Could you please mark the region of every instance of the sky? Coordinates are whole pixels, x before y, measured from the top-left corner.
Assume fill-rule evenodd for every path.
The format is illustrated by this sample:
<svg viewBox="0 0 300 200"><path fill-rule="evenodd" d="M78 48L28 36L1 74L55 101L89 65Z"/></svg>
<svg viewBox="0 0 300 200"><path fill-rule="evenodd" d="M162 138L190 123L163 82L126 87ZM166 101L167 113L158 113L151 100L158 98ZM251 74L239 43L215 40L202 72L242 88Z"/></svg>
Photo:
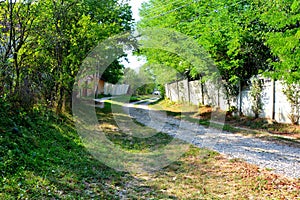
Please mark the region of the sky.
<svg viewBox="0 0 300 200"><path fill-rule="evenodd" d="M132 8L133 16L134 20L135 18L137 22L140 18L138 14L138 9L142 6L140 5L144 2L146 2L146 0L130 0L129 6L130 5Z"/></svg>
<svg viewBox="0 0 300 200"><path fill-rule="evenodd" d="M145 60L141 57L134 56L133 57L132 52L125 52L129 55L128 56L129 63L124 60L123 59L122 63L125 67L129 67L133 69L138 72L138 70L144 63L145 65ZM141 6L142 3L148 1L146 0L130 0L129 4L132 8L133 18L135 19L136 23L140 18L138 12L140 11L138 11Z"/></svg>

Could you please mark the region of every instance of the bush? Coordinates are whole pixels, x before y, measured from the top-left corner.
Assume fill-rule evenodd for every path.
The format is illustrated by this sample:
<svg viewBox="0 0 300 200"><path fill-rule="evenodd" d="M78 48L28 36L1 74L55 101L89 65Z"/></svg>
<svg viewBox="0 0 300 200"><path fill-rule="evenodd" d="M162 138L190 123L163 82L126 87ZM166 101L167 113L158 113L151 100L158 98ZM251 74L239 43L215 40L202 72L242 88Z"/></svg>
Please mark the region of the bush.
<svg viewBox="0 0 300 200"><path fill-rule="evenodd" d="M292 124L297 124L299 123L300 107L300 86L296 84L286 84L283 90L283 92L286 96L288 100L291 105L291 112L288 116L291 121Z"/></svg>
<svg viewBox="0 0 300 200"><path fill-rule="evenodd" d="M250 93L252 106L251 108L255 115L255 118L258 118L260 113L262 112L262 110L263 104L261 99L262 95L262 85L261 81L258 77L254 76L256 77L252 77L250 81L251 81Z"/></svg>

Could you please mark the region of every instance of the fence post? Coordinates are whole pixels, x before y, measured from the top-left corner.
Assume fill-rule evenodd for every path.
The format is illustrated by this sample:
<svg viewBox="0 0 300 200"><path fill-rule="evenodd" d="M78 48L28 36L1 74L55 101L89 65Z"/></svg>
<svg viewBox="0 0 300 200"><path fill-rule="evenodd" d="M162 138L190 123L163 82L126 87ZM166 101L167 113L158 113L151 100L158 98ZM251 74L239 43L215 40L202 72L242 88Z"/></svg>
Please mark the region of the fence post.
<svg viewBox="0 0 300 200"><path fill-rule="evenodd" d="M177 101L179 102L180 100L180 96L179 89L178 80L176 80L177 88L177 93L178 97Z"/></svg>
<svg viewBox="0 0 300 200"><path fill-rule="evenodd" d="M188 102L191 103L190 98L190 91L189 80L187 78L187 86L188 98Z"/></svg>
<svg viewBox="0 0 300 200"><path fill-rule="evenodd" d="M239 114L241 117L242 113L242 90L241 81L239 81Z"/></svg>
<svg viewBox="0 0 300 200"><path fill-rule="evenodd" d="M204 87L203 89L204 85L202 81L202 76L201 78L201 85L200 83L201 88L201 92L202 104L203 106L205 104L204 97Z"/></svg>
<svg viewBox="0 0 300 200"><path fill-rule="evenodd" d="M276 107L275 103L276 105L276 101L275 97L276 99L276 95L275 91L276 93L275 87L276 83L275 79L272 79L272 120L275 120L275 114L276 110L274 109L276 109L275 105Z"/></svg>
<svg viewBox="0 0 300 200"><path fill-rule="evenodd" d="M220 88L221 87L217 86L217 106L220 110ZM216 84L217 84L217 83L216 82Z"/></svg>

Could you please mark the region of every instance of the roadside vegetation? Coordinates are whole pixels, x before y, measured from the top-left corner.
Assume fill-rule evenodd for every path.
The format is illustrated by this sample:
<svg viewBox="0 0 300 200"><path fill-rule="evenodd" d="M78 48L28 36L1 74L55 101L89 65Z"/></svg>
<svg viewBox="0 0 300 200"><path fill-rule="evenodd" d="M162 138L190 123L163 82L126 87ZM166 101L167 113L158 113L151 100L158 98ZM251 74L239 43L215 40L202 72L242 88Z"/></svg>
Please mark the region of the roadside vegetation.
<svg viewBox="0 0 300 200"><path fill-rule="evenodd" d="M0 170L1 174L0 189L0 199L89 199L97 197L103 199L115 199L117 195L114 186L122 182L123 173L110 169L92 157L87 151L81 141L76 131L71 117L67 115L58 116L54 113L49 111L37 110L27 113L21 110L18 115L10 111L11 107L3 107L1 104L0 141Z"/></svg>
<svg viewBox="0 0 300 200"><path fill-rule="evenodd" d="M288 179L244 162L238 159L228 160L216 152L206 149L200 149L192 146L181 158L161 170L147 173L132 174L117 171L108 167L90 155L80 137L76 132L72 119L66 115L58 116L54 113L37 110L26 115L23 111L18 115L9 112L10 107L2 107L0 114L1 118L0 127L1 134L0 141L0 169L1 173L0 192L0 199L115 199L247 199L251 198L276 199L295 199L299 198L300 181L295 179ZM155 148L159 148L169 143L172 138L166 134L160 133L144 140L129 136L121 130L115 129L115 122L111 108L111 103L106 103L103 109L96 108L97 115L101 126L103 126L108 138L114 143L129 152L147 152Z"/></svg>
<svg viewBox="0 0 300 200"><path fill-rule="evenodd" d="M237 159L229 160L216 152L191 146L180 159L158 171L139 173L122 172L109 167L92 156L88 146L76 131L75 122L76 116L72 116L72 107L84 92L77 89L86 84L83 89L94 89L94 81L90 84L85 80L93 77L100 78L111 84L122 83L131 85L130 93L136 95L151 94L158 89L163 97L165 83L183 78L191 80L205 79L200 64L210 66L210 62L199 62L196 67L177 55L153 48L139 49L140 45L132 36L119 41L117 46L128 40L133 51L137 54L146 56L147 64L142 67L138 73L133 70L125 68L120 59L127 56L124 48L117 48L117 52L104 56L91 53L98 44L125 32L134 32L134 23L131 9L127 1L111 0L102 1L94 0L17 0L1 0L0 6L0 199L127 199L299 199L300 179L288 179ZM235 0L228 2L223 0L211 1L170 1L163 7L164 12L160 13L161 0L151 0L141 8L141 20L138 27L156 27L171 28L195 39L197 46L204 47L197 54L204 53L215 63L226 86L228 97L236 92L236 86L239 82L243 84L253 75L266 71L264 75L284 81L289 86L286 94L294 107L291 116L296 123L299 119L299 92L295 93L299 79L299 7L298 0L277 2L275 7L266 0L252 2ZM150 96L129 96L109 101L94 108L94 96L80 99L88 102L86 106L95 109L100 125L109 140L124 151L145 153L163 147L175 139L164 133L158 133L145 139L131 136L117 126L114 115L118 115L123 121L130 120L140 127L139 131L146 128L127 115L120 112L124 98L130 102L142 100ZM299 135L299 127L265 123L262 119L255 119L227 117L225 126L213 122L213 127L240 132L236 125L265 130L279 134ZM180 118L182 108L185 111L181 117L208 126L211 107L195 107L173 104L163 101L156 105L162 109L169 109L166 113ZM91 74L84 72L80 75L80 68L87 65L92 68ZM161 36L159 45L168 47L168 42ZM99 48L98 50L110 49L115 46L109 43L108 48ZM85 62L89 54L92 59ZM177 43L177 51L182 43Z"/></svg>
<svg viewBox="0 0 300 200"><path fill-rule="evenodd" d="M230 111L212 110L212 107L203 105L198 106L185 103L172 102L167 99L163 99L157 104L152 105L152 107L157 109L164 110L170 115L187 120L206 126L210 126L216 128L220 128L226 131L245 134L250 134L257 137L265 137L271 139L275 139L290 140L300 144L300 126L292 124L279 123L269 119L252 117L242 116L232 116L232 113ZM226 121L219 122L212 118L212 111L217 116L224 116Z"/></svg>
<svg viewBox="0 0 300 200"><path fill-rule="evenodd" d="M131 96L130 97L129 102L135 102L148 99L153 97L153 95L133 95Z"/></svg>
<svg viewBox="0 0 300 200"><path fill-rule="evenodd" d="M160 0L149 0L143 4L140 14L141 18L138 24L138 30L142 32L150 29L159 36L161 48L141 48L139 54L147 57L147 62L142 68L155 76L157 82L163 85L174 81L186 79L190 81L195 80L200 80L204 82L208 80L214 80L224 87L226 100L229 108L231 100L238 94L240 88L248 86L249 82L256 83L251 93L252 103L252 110L256 116L261 112L260 91L260 83L251 78L258 75L281 81L286 85L285 93L292 108L289 119L296 124L299 119L299 105L300 61L300 51L299 47L300 31L300 5L298 0L279 1L259 0L231 0L227 1L221 0L204 0L200 1L190 0L179 1L175 0L170 0L162 4ZM186 36L185 42L181 44L180 34ZM188 38L194 41L195 45L188 44ZM203 62L196 62L197 58ZM165 35L160 33L165 31Z"/></svg>

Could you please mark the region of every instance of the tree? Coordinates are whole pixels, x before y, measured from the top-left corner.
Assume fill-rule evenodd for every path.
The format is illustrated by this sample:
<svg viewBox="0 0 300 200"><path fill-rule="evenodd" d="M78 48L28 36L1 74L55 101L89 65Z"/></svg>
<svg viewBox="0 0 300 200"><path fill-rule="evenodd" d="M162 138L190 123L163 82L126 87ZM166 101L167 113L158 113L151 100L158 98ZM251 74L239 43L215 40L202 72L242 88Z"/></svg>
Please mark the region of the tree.
<svg viewBox="0 0 300 200"><path fill-rule="evenodd" d="M22 94L22 92L30 91L30 84L27 83L28 76L30 71L24 62L27 56L24 49L33 30L32 27L32 22L36 19L36 15L37 6L31 1L17 1L9 0L7 1L1 1L0 4L0 68L1 78L0 82L2 90L2 95L6 94L10 97L11 101L13 98L16 105L24 102L26 97L30 98L31 94ZM24 105L25 107L30 105Z"/></svg>
<svg viewBox="0 0 300 200"><path fill-rule="evenodd" d="M256 1L257 8L260 12L260 18L267 26L269 30L266 35L267 40L266 43L271 49L272 53L276 59L272 60L270 63L274 69L264 74L278 80L282 80L286 86L283 91L291 105L291 112L289 116L290 119L293 124L297 124L299 120L299 105L300 97L299 93L300 75L300 48L299 50L300 42L300 4L298 0L278 1L272 2L260 0L262 1Z"/></svg>
<svg viewBox="0 0 300 200"><path fill-rule="evenodd" d="M140 72L137 72L134 70L130 68L126 68L124 71L124 74L120 82L124 84L128 84L130 86L130 90L129 93L132 94L138 95L139 94L147 94L152 93L155 87L155 85L154 80L150 77L148 73L147 74L143 68L138 71Z"/></svg>
<svg viewBox="0 0 300 200"><path fill-rule="evenodd" d="M42 83L43 94L51 94L46 96L46 102L50 101L55 107L58 114L64 110L69 111L71 107L71 97L73 85L80 66L87 55L99 42L111 36L131 29L131 14L130 7L126 4L120 3L116 0L104 1L89 1L67 0L46 0L38 2L39 9L38 18L34 24L35 32L31 35L32 39L29 46L34 47L34 50L28 49L33 54L34 64L33 68L35 68L37 84ZM122 66L116 61L109 66L108 73L120 73Z"/></svg>
<svg viewBox="0 0 300 200"><path fill-rule="evenodd" d="M102 79L110 83L114 84L118 83L120 79L121 79L124 74L124 65L123 65L117 60L116 60L111 63L101 76L101 80Z"/></svg>
<svg viewBox="0 0 300 200"><path fill-rule="evenodd" d="M163 79L167 80L168 79L172 81L177 79L181 79L186 78L191 79L195 78L198 74L193 72L197 71L193 65L185 59L178 55L178 52L174 53L159 49L151 49L145 48L140 50L140 54L147 56L147 62L148 68L152 68L152 72L159 80L160 76L164 76L158 82L161 84L167 83ZM162 2L154 0L143 4L141 12L142 19L138 25L138 30L151 27L152 28L164 28L173 27L173 25L177 23L176 18L172 16L163 21L158 18L156 20L157 15L159 15L159 9ZM162 7L168 9L172 9L171 2ZM165 37L166 38L161 38L162 41L171 42L169 36ZM165 74L168 74L169 77L166 77Z"/></svg>
<svg viewBox="0 0 300 200"><path fill-rule="evenodd" d="M154 90L156 87L155 78L154 80L153 74L150 73L145 66L143 66L139 68L139 70L138 75L140 80L142 81L143 85L138 88L137 92L141 95L152 94Z"/></svg>
<svg viewBox="0 0 300 200"><path fill-rule="evenodd" d="M225 89L228 101L234 96L236 96L238 91L238 83L246 84L250 77L257 74L261 71L269 70L270 66L266 61L274 59L269 48L265 43L264 36L267 28L257 14L256 7L249 1L238 1L234 0L230 1L219 0L213 1L198 1L188 0L179 2L177 1L170 1L164 5L160 4L158 0L152 0L144 4L141 11L142 19L139 25L141 28L150 27L164 27L170 28L192 37L210 54L218 69ZM194 70L197 66L188 67L188 63L183 71L187 71L191 77L203 77L200 71ZM160 62L155 56L160 51L148 52L146 57L152 57ZM178 67L178 60L174 59L168 59L174 66ZM160 10L164 11L158 12Z"/></svg>
<svg viewBox="0 0 300 200"><path fill-rule="evenodd" d="M300 69L299 65L300 61L300 51L299 47L300 43L300 4L298 0L278 1L272 2L266 1L257 1L257 8L261 12L260 17L263 22L267 25L269 30L266 35L267 39L266 44L271 47L272 54L277 58L271 63L274 69L274 70L266 74L276 79L283 80L287 83L291 84L300 82Z"/></svg>
<svg viewBox="0 0 300 200"><path fill-rule="evenodd" d="M26 91L35 92L39 99L43 99L45 104L51 107L55 106L57 113L70 109L72 88L80 66L87 55L99 42L109 37L122 32L131 30L132 26L132 20L130 7L125 1L109 0L110 1L88 0L81 1L77 0L53 0L35 1L21 0L17 1L9 0L0 2L0 50L1 60L0 70L1 76L0 81L1 95L16 96L19 102L24 102L25 97L34 97ZM115 77L115 83L122 73L123 66L116 60L108 67L105 77ZM32 106L20 105L27 108Z"/></svg>

